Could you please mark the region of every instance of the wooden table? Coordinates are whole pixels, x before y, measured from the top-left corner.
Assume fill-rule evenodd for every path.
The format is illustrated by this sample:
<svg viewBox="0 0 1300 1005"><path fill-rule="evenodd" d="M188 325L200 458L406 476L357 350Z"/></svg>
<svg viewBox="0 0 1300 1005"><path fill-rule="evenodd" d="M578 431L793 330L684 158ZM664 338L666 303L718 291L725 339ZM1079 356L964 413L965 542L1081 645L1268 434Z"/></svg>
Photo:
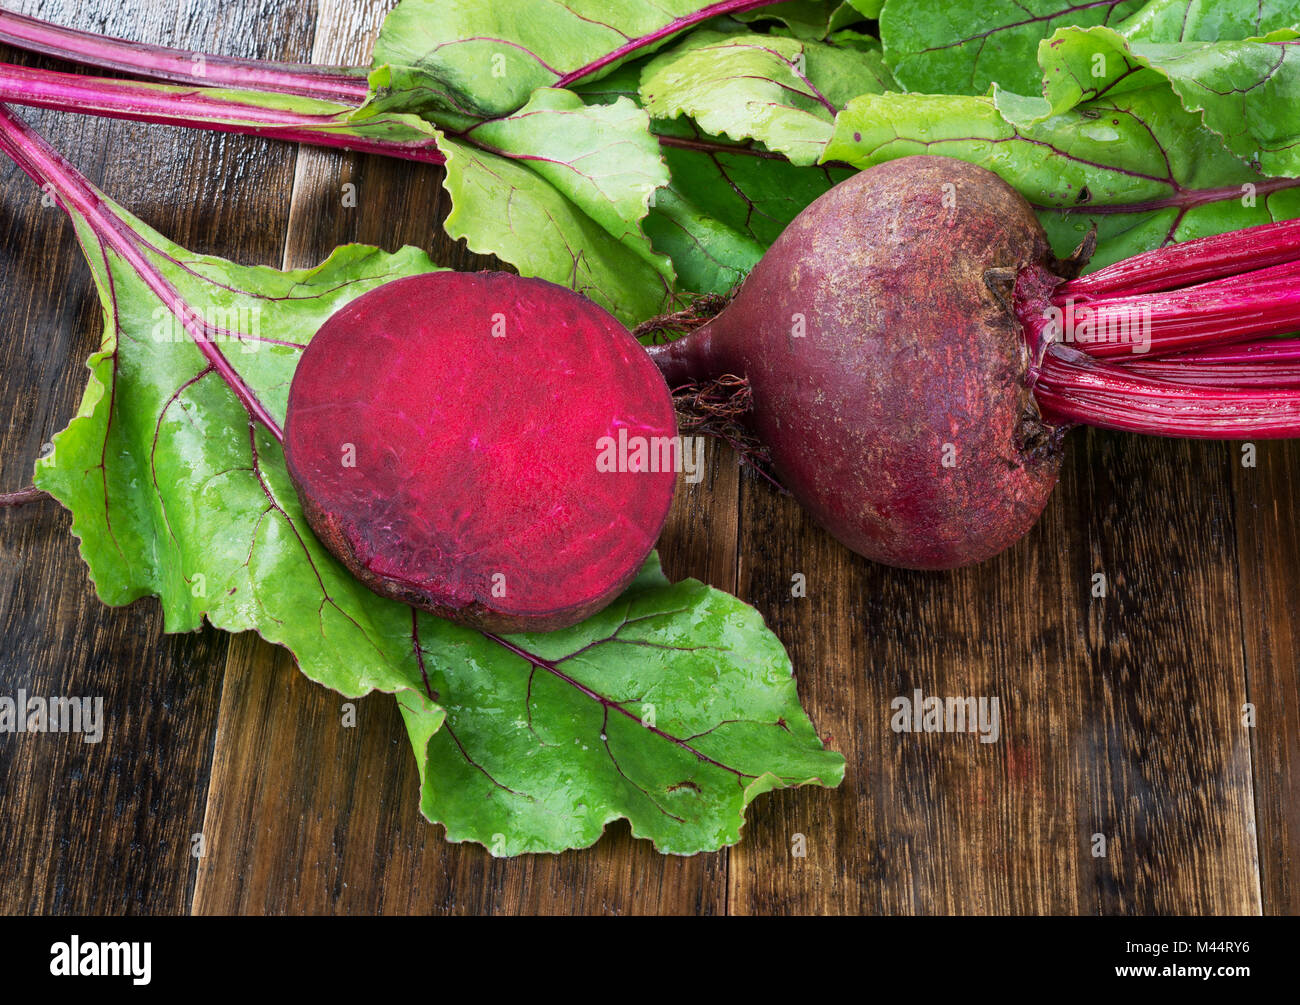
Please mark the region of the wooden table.
<svg viewBox="0 0 1300 1005"><path fill-rule="evenodd" d="M449 845L419 814L415 765L393 699L379 694L358 703L359 728L340 729L340 697L298 676L286 654L247 635L164 636L155 600L110 610L94 599L64 512L50 502L0 514L0 694L103 694L108 732L98 746L67 737L0 736L0 909L6 912L267 913L679 912L684 913L1293 913L1300 909L1300 627L1299 445L1259 443L1256 467L1243 467L1240 447L1081 432L1071 436L1061 484L1038 528L1012 552L980 567L943 575L892 571L848 554L721 448L700 485L684 486L661 550L670 576L697 576L756 605L791 652L806 708L848 765L844 787L784 792L759 799L738 848L692 858L661 857L619 823L592 850L496 861L478 846ZM244 262L307 267L342 242L425 246L442 263L469 270L491 265L444 237L440 169L242 138L25 111L96 183L183 246ZM102 320L88 272L60 211L42 207L35 187L9 163L0 166L0 416L0 490L24 486L42 446L75 412ZM363 62L388 0L168 0L148 5L10 0L14 9L111 34L229 54L323 62ZM919 688L927 695L999 695L1003 710L1002 739L891 732L889 701ZM807 598L790 597L794 573L807 576ZM342 207L342 185L357 185L358 207ZM794 834L806 835L807 857L791 855ZM1096 573L1107 577L1106 596L1093 597Z"/></svg>

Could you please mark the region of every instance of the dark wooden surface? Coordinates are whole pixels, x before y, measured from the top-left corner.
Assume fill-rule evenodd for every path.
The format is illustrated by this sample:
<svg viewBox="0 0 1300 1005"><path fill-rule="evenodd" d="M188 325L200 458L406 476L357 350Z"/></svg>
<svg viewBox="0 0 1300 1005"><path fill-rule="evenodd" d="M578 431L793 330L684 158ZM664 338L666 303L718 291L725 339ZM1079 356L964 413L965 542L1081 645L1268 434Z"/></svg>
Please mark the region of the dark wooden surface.
<svg viewBox="0 0 1300 1005"><path fill-rule="evenodd" d="M1300 910L1300 627L1300 535L1295 530L1300 446L1260 443L1256 468L1243 468L1235 444L1193 444L1100 433L1073 433L1059 489L1038 528L1014 551L978 568L940 575L891 571L850 555L723 451L714 449L706 481L681 493L661 549L671 576L698 576L757 605L792 653L805 706L849 763L844 787L779 793L758 800L740 846L716 855L661 857L617 824L593 850L497 861L477 846L449 845L419 816L415 764L391 698L359 701L359 729L339 729L339 697L299 677L286 655L248 635L163 636L156 601L108 610L93 597L64 513L50 502L0 514L0 694L103 694L109 716L104 742L91 746L67 737L0 736L0 910L9 913L486 913L1294 913ZM423 245L448 266L485 266L439 231L448 204L435 169L224 136L26 112L94 181L182 245L249 263L309 266L342 241ZM0 164L0 491L24 486L43 443L74 414L101 322L89 275L60 212L42 207L28 179ZM146 5L12 0L6 5L54 20L146 40L243 55L324 62L364 60L386 0L170 0ZM917 688L934 695L1000 695L1005 714L1001 741L982 745L969 736L893 734L888 702ZM343 209L338 195L345 181L358 184L358 207ZM808 597L789 596L794 573L807 576ZM790 855L795 833L807 837L807 858ZM1107 576L1107 596L1092 597L1093 574ZM1093 856L1094 834L1106 836L1106 857ZM193 835L204 835L205 857L191 856ZM1242 725L1244 704L1253 703L1257 725Z"/></svg>

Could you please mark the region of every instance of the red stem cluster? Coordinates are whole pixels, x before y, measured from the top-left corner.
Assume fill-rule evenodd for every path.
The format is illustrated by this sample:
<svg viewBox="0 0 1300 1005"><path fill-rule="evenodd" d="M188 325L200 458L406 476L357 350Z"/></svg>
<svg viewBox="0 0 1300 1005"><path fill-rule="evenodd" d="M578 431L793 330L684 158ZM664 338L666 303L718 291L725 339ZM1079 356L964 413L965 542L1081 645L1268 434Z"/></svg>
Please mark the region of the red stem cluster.
<svg viewBox="0 0 1300 1005"><path fill-rule="evenodd" d="M1038 347L1035 394L1049 423L1079 423L1153 434L1204 438L1289 437L1300 435L1300 339L1283 337L1300 329L1300 220L1268 224L1160 248L1046 289L1040 274L1017 286L1017 311L1032 344Z"/></svg>

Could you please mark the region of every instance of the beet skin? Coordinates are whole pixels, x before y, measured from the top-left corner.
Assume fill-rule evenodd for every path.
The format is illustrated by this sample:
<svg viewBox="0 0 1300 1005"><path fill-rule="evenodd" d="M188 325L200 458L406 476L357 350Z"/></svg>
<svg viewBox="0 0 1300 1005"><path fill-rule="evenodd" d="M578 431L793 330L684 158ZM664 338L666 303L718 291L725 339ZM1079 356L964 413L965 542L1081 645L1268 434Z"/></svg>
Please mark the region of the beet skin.
<svg viewBox="0 0 1300 1005"><path fill-rule="evenodd" d="M1030 361L1020 325L989 284L1011 296L1009 277L1027 265L1050 262L1050 246L1028 203L994 173L945 157L915 156L884 163L845 180L805 209L780 236L721 314L689 337L653 351L670 384L731 373L747 377L753 390L752 426L769 448L779 478L822 525L853 551L892 566L938 570L983 560L1011 546L1036 522L1054 486L1060 463L1060 437L1041 421L1027 375Z"/></svg>
<svg viewBox="0 0 1300 1005"><path fill-rule="evenodd" d="M285 426L285 456L308 521L324 545L375 592L488 631L543 631L575 624L609 604L631 581L644 563L666 520L677 476L661 462L640 470L611 470L598 464L603 444L676 437L676 422L669 389L638 343L604 310L570 291L546 282L503 274L442 272L393 281L359 298L331 317L305 350L292 382Z"/></svg>

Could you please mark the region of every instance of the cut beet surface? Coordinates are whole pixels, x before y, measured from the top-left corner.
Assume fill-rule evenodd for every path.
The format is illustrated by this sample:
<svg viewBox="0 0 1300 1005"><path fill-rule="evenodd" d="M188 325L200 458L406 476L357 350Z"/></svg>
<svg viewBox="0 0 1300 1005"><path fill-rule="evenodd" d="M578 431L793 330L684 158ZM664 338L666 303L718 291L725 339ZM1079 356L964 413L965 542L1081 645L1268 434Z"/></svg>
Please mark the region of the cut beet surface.
<svg viewBox="0 0 1300 1005"><path fill-rule="evenodd" d="M671 396L654 364L622 325L593 303L558 285L504 274L443 272L393 281L357 299L329 319L305 350L290 389L284 444L288 466L309 522L323 543L371 590L450 619L489 631L552 630L579 622L611 602L635 577L664 526L676 481L671 465L650 462L637 443L662 445L677 432ZM610 445L623 443L627 470L609 470Z"/></svg>

